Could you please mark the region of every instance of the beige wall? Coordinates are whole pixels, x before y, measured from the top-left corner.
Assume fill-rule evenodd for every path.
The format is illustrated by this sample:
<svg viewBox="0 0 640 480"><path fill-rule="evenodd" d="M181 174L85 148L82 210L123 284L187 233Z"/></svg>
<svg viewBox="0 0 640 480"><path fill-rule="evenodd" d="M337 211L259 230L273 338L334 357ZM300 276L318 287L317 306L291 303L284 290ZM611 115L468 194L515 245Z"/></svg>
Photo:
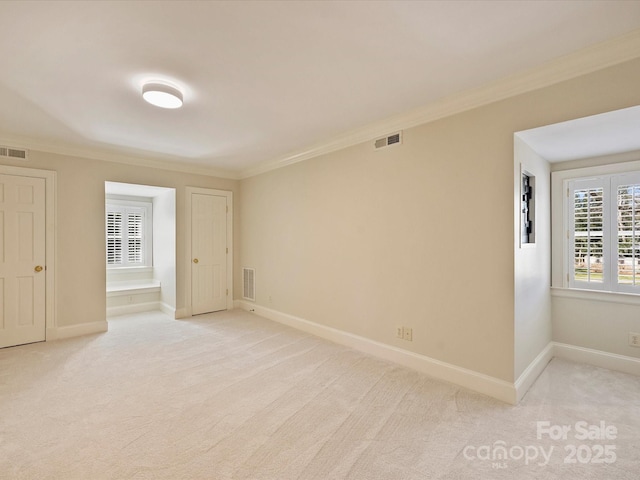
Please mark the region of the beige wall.
<svg viewBox="0 0 640 480"><path fill-rule="evenodd" d="M634 61L404 131L404 145L375 152L370 142L241 181L241 265L256 268L256 295L260 305L415 352L508 381L514 381L514 163L513 136L516 131L640 104L640 61ZM394 339L396 325L413 327L413 342Z"/></svg>
<svg viewBox="0 0 640 480"><path fill-rule="evenodd" d="M235 297L240 298L239 266L256 267L257 304L512 382L515 375L514 302L514 132L557 122L640 104L640 59L404 131L404 145L375 152L370 142L238 182L230 180L31 151L29 162L3 161L7 164L57 171L57 322L61 327L105 319L104 181L146 184L177 188L177 309L185 306L184 217L185 185L234 191ZM401 325L413 328L413 342L395 339L395 327Z"/></svg>
<svg viewBox="0 0 640 480"><path fill-rule="evenodd" d="M30 150L28 162L2 160L3 164L57 171L57 235L56 239L57 261L56 295L57 299L57 326L66 326L105 320L106 310L105 279L106 275L105 258L104 207L105 201L104 182L109 181L150 185L176 188L177 264L177 286L176 297L177 309L185 306L184 292L185 256L184 233L185 186L191 186L229 190L237 197L238 181L121 164L59 155Z"/></svg>

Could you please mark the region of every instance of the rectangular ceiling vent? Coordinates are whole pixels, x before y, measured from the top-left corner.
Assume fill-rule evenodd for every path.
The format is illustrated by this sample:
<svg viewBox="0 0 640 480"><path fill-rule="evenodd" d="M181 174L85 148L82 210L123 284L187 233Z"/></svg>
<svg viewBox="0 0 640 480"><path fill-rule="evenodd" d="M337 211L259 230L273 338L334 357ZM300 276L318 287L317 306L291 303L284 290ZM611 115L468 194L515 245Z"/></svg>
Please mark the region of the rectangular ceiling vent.
<svg viewBox="0 0 640 480"><path fill-rule="evenodd" d="M375 149L383 148L395 145L400 145L402 142L402 132L398 132L393 134L376 140L375 143Z"/></svg>
<svg viewBox="0 0 640 480"><path fill-rule="evenodd" d="M0 157L10 158L14 159L25 160L27 159L27 151L22 149L15 148L6 146L0 146Z"/></svg>
<svg viewBox="0 0 640 480"><path fill-rule="evenodd" d="M243 291L242 295L244 299L255 301L255 269L246 267L242 268L243 287Z"/></svg>

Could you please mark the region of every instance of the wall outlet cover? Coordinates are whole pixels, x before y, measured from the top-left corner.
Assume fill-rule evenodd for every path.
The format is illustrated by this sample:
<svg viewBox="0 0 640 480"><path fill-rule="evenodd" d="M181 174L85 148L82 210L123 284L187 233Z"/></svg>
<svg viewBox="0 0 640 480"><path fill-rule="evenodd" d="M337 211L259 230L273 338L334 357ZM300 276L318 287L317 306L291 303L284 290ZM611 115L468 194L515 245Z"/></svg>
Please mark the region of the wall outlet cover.
<svg viewBox="0 0 640 480"><path fill-rule="evenodd" d="M406 328L406 327L402 330L404 330L404 340L411 341L412 341L412 329L410 328Z"/></svg>

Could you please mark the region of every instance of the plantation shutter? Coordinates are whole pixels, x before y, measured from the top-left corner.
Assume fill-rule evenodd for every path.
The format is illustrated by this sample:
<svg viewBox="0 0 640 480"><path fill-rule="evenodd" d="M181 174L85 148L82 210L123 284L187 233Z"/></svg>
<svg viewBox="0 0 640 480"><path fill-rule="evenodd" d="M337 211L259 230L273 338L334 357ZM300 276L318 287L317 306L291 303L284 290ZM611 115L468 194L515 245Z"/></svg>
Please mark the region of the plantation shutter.
<svg viewBox="0 0 640 480"><path fill-rule="evenodd" d="M613 217L612 239L614 247L615 263L616 269L614 274L617 285L617 290L637 293L640 288L640 174L635 173L618 175L612 178L612 192L615 196L615 213Z"/></svg>
<svg viewBox="0 0 640 480"><path fill-rule="evenodd" d="M605 250L608 240L605 234L605 198L606 190L603 179L596 178L587 180L577 180L569 183L569 188L568 192L570 209L570 250L572 261L570 272L570 285L580 288L596 288L601 289L604 283L608 282L607 265L608 260L605 254Z"/></svg>
<svg viewBox="0 0 640 480"><path fill-rule="evenodd" d="M151 266L151 228L147 213L151 207L139 206L132 206L124 204L107 204L106 222L107 240L107 267L124 267Z"/></svg>
<svg viewBox="0 0 640 480"><path fill-rule="evenodd" d="M144 229L143 220L144 218L142 214L138 212L131 213L127 213L128 250L128 263L133 264L142 264L144 260L143 243L143 233Z"/></svg>
<svg viewBox="0 0 640 480"><path fill-rule="evenodd" d="M569 251L568 282L570 288L590 289L640 294L640 171L620 174L572 180L567 182L568 218L568 229L567 234Z"/></svg>
<svg viewBox="0 0 640 480"><path fill-rule="evenodd" d="M122 245L123 247L122 228L123 221L121 212L115 212L111 211L107 213L107 264L111 265L122 264Z"/></svg>

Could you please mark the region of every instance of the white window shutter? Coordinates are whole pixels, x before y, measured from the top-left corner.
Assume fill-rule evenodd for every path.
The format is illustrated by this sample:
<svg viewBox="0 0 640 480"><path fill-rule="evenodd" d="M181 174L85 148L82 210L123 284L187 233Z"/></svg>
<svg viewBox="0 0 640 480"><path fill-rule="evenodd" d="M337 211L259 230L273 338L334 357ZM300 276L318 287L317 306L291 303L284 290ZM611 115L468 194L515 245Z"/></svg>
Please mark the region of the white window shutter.
<svg viewBox="0 0 640 480"><path fill-rule="evenodd" d="M619 291L635 292L640 285L640 174L632 175L628 174L618 176L613 178L613 190L615 194L616 214L613 220L614 224L613 240L615 244L616 270L614 274Z"/></svg>
<svg viewBox="0 0 640 480"><path fill-rule="evenodd" d="M113 203L107 203L106 221L107 241L107 266L112 268L133 267L152 266L152 245L151 204L143 202L124 201L112 200Z"/></svg>
<svg viewBox="0 0 640 480"><path fill-rule="evenodd" d="M137 212L127 214L127 226L128 248L128 257L127 259L129 264L143 264L144 262L143 240L144 224L144 218L142 214Z"/></svg>
<svg viewBox="0 0 640 480"><path fill-rule="evenodd" d="M123 241L122 234L123 230L122 213L111 211L107 213L107 265L118 265L122 264L122 253Z"/></svg>
<svg viewBox="0 0 640 480"><path fill-rule="evenodd" d="M602 187L589 187L585 188L578 188L573 190L573 237L574 281L594 283L603 283L603 270L605 261L603 248L604 232L604 208L603 199L604 191Z"/></svg>

